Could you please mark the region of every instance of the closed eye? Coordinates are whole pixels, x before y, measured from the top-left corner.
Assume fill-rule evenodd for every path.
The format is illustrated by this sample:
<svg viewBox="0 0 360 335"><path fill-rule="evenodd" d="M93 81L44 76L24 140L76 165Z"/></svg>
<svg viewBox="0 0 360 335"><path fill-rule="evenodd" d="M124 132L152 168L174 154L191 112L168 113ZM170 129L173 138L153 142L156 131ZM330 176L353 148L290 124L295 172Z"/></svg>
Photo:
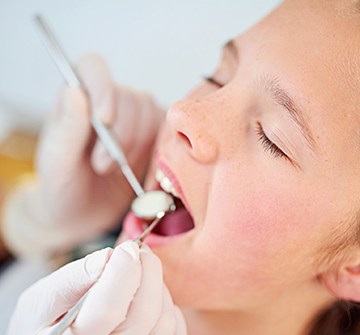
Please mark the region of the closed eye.
<svg viewBox="0 0 360 335"><path fill-rule="evenodd" d="M256 127L256 131L259 137L259 141L260 141L263 147L266 152L270 152L274 157L282 157L287 159L291 161L290 158L267 137L260 123L257 123Z"/></svg>
<svg viewBox="0 0 360 335"><path fill-rule="evenodd" d="M204 79L204 80L209 83L219 88L221 88L225 85L223 84L218 81L213 77L210 76L206 76L202 78Z"/></svg>

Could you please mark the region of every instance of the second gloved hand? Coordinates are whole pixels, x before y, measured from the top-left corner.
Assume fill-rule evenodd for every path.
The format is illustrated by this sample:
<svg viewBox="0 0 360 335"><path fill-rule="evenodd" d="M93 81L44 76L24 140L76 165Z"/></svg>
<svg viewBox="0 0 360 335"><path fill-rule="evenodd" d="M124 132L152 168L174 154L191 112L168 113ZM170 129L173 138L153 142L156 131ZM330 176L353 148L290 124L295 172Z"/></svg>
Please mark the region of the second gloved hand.
<svg viewBox="0 0 360 335"><path fill-rule="evenodd" d="M41 280L25 291L20 298L9 327L8 335L26 335L30 334L49 335L57 324L59 318L75 304L87 290L90 290L78 315L71 327L65 331L64 335L154 335L186 335L187 331L183 317L180 311L173 303L170 295L163 282L161 262L147 247L140 249L134 242L128 241L115 248L112 253L110 249L101 250L85 258L67 265Z"/></svg>
<svg viewBox="0 0 360 335"><path fill-rule="evenodd" d="M37 169L39 177L38 208L46 213L48 224L55 225L70 226L73 232L73 245L97 236L106 230L114 226L130 203L134 194L118 167L112 160L91 127L90 120L92 114L97 115L99 119L111 128L114 135L123 148L130 164L141 181L147 167L158 128L164 113L147 94L136 92L127 88L116 86L104 61L95 55L81 61L77 69L85 87L86 95L82 90L74 88L66 88L61 96L54 115L46 127L42 135L38 152Z"/></svg>

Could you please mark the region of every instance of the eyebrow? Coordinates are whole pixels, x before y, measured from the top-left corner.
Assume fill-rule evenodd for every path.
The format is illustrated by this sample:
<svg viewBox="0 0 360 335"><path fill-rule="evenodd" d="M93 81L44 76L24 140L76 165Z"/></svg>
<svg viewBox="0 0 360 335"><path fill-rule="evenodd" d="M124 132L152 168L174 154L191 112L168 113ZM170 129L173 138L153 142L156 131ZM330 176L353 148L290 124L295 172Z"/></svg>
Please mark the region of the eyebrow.
<svg viewBox="0 0 360 335"><path fill-rule="evenodd" d="M281 86L278 78L269 76L263 76L256 81L258 85L262 89L269 94L272 99L285 110L287 111L290 118L294 122L299 126L300 130L304 136L312 150L316 150L316 143L313 134L309 125L304 116L304 113L295 102L291 97L287 91Z"/></svg>

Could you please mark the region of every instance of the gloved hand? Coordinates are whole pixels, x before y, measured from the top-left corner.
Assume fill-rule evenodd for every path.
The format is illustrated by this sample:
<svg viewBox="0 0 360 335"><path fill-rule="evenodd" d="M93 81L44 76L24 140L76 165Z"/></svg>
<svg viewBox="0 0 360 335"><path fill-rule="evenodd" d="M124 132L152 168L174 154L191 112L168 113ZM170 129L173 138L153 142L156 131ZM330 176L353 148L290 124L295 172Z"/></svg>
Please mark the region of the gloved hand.
<svg viewBox="0 0 360 335"><path fill-rule="evenodd" d="M180 310L174 305L168 291L163 282L161 264L158 258L146 247L139 248L134 242L128 241L116 247L113 251L109 248L98 251L80 260L71 263L39 281L25 291L20 298L10 323L7 335L49 335L56 325L58 321L81 297L90 288L90 292L71 327L65 331L64 335L150 335L173 335L186 335L186 325Z"/></svg>
<svg viewBox="0 0 360 335"><path fill-rule="evenodd" d="M76 226L76 233L80 242L95 237L115 224L129 205L134 194L117 165L113 162L96 136L90 124L90 116L93 112L106 124L112 127L113 132L120 143L131 166L141 181L146 170L157 131L164 114L148 95L136 92L124 87L118 87L114 84L107 67L103 60L94 55L81 61L77 69L88 95L79 89L65 88L56 109L56 113L47 126L41 137L37 160L37 168L40 178L40 183L38 200L47 214L48 220L51 224Z"/></svg>

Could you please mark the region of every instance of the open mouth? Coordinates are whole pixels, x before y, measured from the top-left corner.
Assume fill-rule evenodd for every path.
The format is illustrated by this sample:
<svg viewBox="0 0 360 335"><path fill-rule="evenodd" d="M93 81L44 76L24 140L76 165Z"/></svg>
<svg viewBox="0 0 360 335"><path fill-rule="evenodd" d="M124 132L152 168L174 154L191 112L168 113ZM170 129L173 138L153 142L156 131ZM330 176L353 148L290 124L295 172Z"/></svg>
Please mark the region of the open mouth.
<svg viewBox="0 0 360 335"><path fill-rule="evenodd" d="M194 228L194 222L185 198L182 192L181 187L176 178L170 170L168 171L166 167L162 168L166 171L166 175L160 170L157 171L153 186L147 191L156 190L162 190L171 195L174 199L176 207L175 211L167 213L153 230L150 234L148 234L145 240L150 247L158 247L163 245L186 234ZM135 215L131 210L123 221L123 231L126 238L130 239L134 239L141 235L142 233L152 221L145 221L135 216Z"/></svg>
<svg viewBox="0 0 360 335"><path fill-rule="evenodd" d="M157 170L155 178L156 180L155 190L162 190L171 195L174 199L176 207L175 211L167 213L164 217L154 229L151 233L162 236L169 236L178 235L186 232L194 228L194 223L193 219L191 215L185 206L181 198L183 197L176 182L172 182L161 170Z"/></svg>
<svg viewBox="0 0 360 335"><path fill-rule="evenodd" d="M163 236L171 236L181 234L186 232L194 228L194 223L192 218L190 214L184 206L182 202L179 198L175 198L176 211L171 212L167 213L164 217L153 230L152 233Z"/></svg>

